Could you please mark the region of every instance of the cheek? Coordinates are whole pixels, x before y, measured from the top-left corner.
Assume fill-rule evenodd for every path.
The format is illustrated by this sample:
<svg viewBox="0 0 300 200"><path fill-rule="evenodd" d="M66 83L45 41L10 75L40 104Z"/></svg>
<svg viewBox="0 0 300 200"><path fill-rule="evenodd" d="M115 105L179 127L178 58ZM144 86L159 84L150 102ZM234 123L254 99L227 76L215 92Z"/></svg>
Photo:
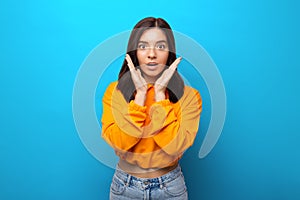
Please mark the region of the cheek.
<svg viewBox="0 0 300 200"><path fill-rule="evenodd" d="M160 62L166 64L169 54L169 52L161 52L160 58L162 58L160 60L162 61Z"/></svg>
<svg viewBox="0 0 300 200"><path fill-rule="evenodd" d="M140 64L144 62L143 61L145 58L145 52L141 51L137 51L137 58Z"/></svg>

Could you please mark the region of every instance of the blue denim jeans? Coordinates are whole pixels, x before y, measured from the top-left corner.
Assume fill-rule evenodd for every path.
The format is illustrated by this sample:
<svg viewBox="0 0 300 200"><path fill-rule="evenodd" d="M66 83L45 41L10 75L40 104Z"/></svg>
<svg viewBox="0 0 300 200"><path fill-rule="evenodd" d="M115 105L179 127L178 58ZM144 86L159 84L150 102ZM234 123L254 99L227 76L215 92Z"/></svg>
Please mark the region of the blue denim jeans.
<svg viewBox="0 0 300 200"><path fill-rule="evenodd" d="M166 200L170 199L175 200L187 200L188 198L187 190L182 172L179 164L175 169L160 177L156 178L139 178L126 173L118 167L115 171L111 185L110 190L110 199L113 200Z"/></svg>

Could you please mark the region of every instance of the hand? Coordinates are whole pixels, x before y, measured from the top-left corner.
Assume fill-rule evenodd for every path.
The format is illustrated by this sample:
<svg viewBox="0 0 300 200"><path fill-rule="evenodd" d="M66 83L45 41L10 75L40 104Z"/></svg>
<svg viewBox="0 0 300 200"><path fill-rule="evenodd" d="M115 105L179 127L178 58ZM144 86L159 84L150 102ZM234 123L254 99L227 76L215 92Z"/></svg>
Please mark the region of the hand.
<svg viewBox="0 0 300 200"><path fill-rule="evenodd" d="M146 96L147 88L147 84L144 78L142 77L140 69L136 69L129 55L127 53L125 58L131 74L132 79L136 89L135 103L136 103L142 106L144 105L144 103Z"/></svg>
<svg viewBox="0 0 300 200"><path fill-rule="evenodd" d="M179 57L173 62L169 68L165 70L162 74L156 81L154 86L155 90L155 97L156 101L160 101L164 99L165 99L165 91L168 84L171 78L175 72L178 65L182 59L182 57Z"/></svg>
<svg viewBox="0 0 300 200"><path fill-rule="evenodd" d="M137 91L146 92L147 90L147 84L144 78L142 77L140 69L136 69L129 55L127 53L125 58L128 64L127 64L129 68L133 82Z"/></svg>

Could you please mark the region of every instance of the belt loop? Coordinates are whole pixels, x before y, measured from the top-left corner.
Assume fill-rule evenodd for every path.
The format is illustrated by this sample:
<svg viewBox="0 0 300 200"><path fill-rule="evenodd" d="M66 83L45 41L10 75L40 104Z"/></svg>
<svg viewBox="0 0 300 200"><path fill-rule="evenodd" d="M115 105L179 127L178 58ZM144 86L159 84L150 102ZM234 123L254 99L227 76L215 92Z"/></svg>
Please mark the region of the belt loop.
<svg viewBox="0 0 300 200"><path fill-rule="evenodd" d="M124 185L129 186L130 181L131 179L131 175L129 173L127 176L126 184Z"/></svg>
<svg viewBox="0 0 300 200"><path fill-rule="evenodd" d="M163 178L159 177L158 178L160 186L160 189L164 188L163 187L162 179Z"/></svg>

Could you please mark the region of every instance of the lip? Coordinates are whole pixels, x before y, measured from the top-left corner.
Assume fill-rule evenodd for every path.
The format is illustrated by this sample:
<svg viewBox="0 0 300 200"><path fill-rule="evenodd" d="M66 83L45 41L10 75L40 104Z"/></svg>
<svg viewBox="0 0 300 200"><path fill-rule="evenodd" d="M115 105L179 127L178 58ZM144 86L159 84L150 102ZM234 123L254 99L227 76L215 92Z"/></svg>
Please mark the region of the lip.
<svg viewBox="0 0 300 200"><path fill-rule="evenodd" d="M146 64L149 66L155 66L159 64L155 62L154 62L150 62Z"/></svg>

